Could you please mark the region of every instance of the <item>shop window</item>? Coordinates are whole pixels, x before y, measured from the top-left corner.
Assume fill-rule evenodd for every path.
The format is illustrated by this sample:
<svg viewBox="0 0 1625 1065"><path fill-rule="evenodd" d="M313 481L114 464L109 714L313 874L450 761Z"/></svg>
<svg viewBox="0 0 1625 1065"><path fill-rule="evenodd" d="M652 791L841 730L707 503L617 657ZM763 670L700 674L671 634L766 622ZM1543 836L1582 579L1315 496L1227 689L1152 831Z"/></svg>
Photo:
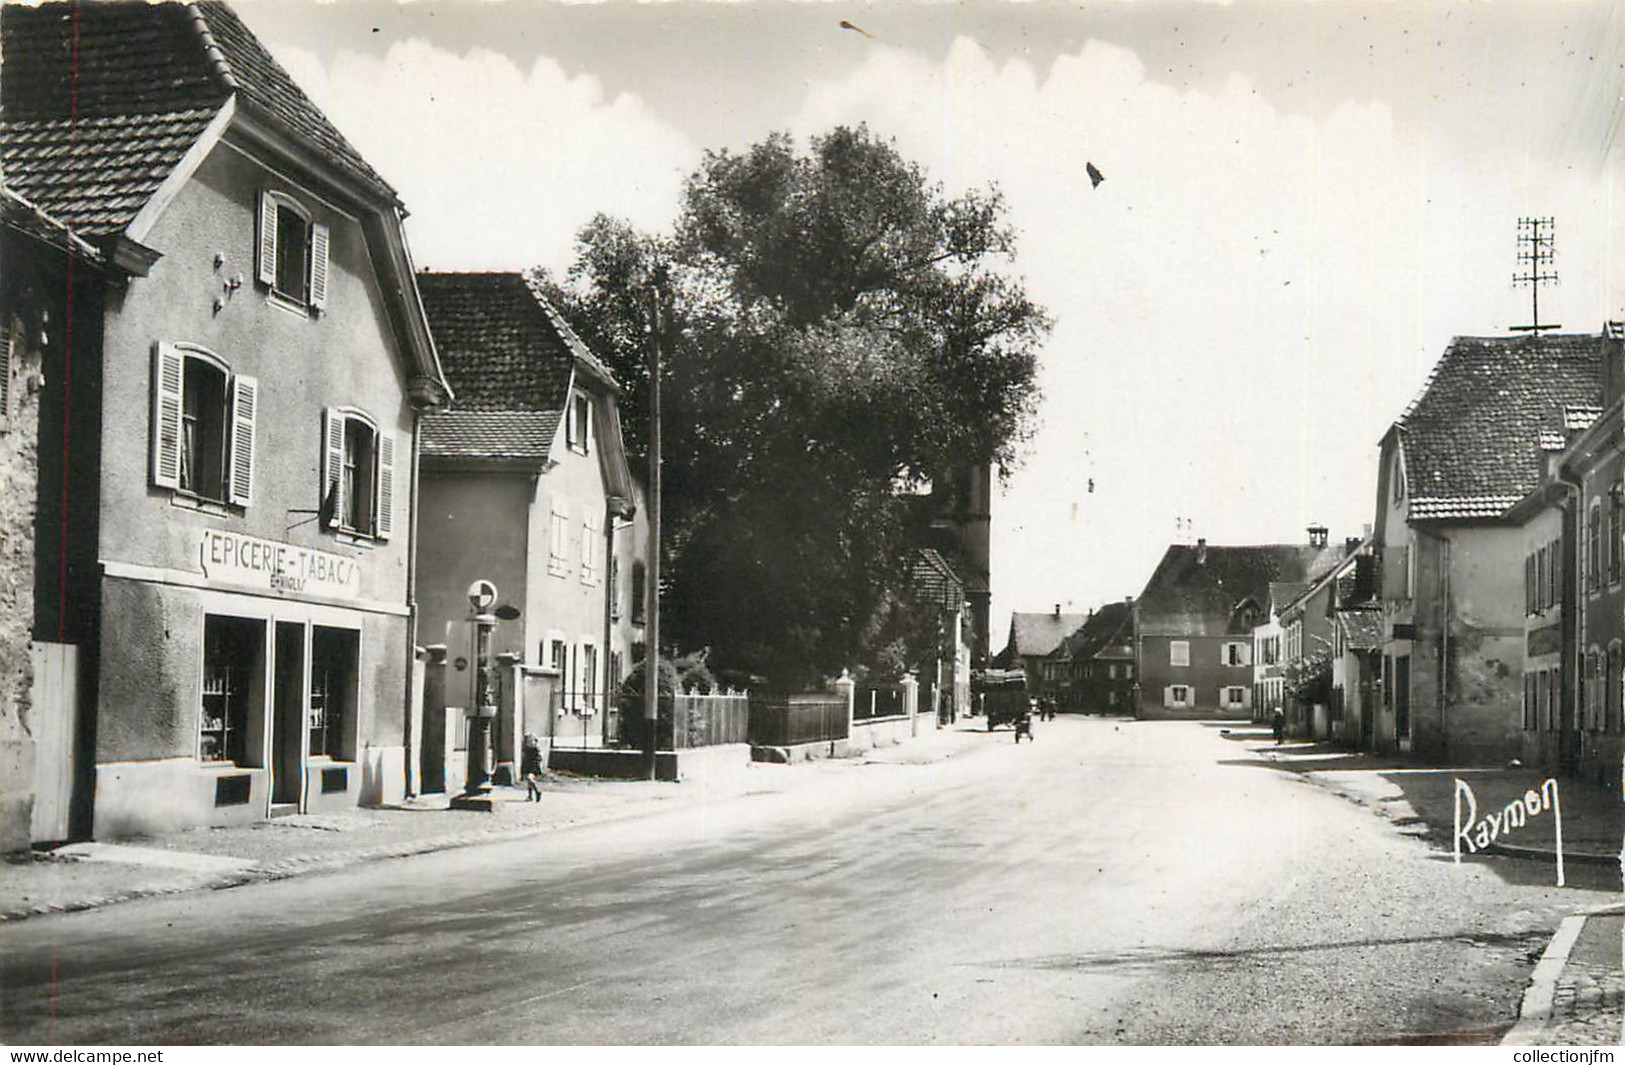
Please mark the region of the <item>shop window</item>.
<svg viewBox="0 0 1625 1065"><path fill-rule="evenodd" d="M203 762L235 764L241 766L258 765L261 729L257 710L263 655L263 622L247 619L207 616L204 623L203 658L198 756Z"/></svg>
<svg viewBox="0 0 1625 1065"><path fill-rule="evenodd" d="M257 269L258 280L284 303L302 310L322 310L327 304L330 233L325 225L313 222L308 211L297 201L281 193L262 190L260 194Z"/></svg>
<svg viewBox="0 0 1625 1065"><path fill-rule="evenodd" d="M311 679L307 710L308 751L311 758L326 757L338 761L352 761L354 748L358 635L355 631L317 626L313 628L311 640Z"/></svg>
<svg viewBox="0 0 1625 1065"><path fill-rule="evenodd" d="M232 374L227 364L212 353L194 346L159 342L156 348L152 430L152 483L203 501L247 506L252 501L257 394L257 380L244 374Z"/></svg>
<svg viewBox="0 0 1625 1065"><path fill-rule="evenodd" d="M386 539L392 534L393 514L394 439L391 433L380 430L368 415L350 408L329 408L324 415L325 462L322 504L322 514L328 528L358 536Z"/></svg>

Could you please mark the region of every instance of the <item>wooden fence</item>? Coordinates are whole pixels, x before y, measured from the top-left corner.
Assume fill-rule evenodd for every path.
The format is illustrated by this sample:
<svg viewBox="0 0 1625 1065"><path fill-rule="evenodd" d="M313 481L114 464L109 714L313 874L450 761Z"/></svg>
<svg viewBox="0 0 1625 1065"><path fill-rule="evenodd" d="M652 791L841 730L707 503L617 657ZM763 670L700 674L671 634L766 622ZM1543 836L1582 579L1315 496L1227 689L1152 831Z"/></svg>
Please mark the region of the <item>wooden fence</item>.
<svg viewBox="0 0 1625 1065"><path fill-rule="evenodd" d="M748 742L751 701L746 693L706 694L681 694L672 696L673 749L680 749Z"/></svg>
<svg viewBox="0 0 1625 1065"><path fill-rule="evenodd" d="M786 746L817 742L830 742L847 739L849 734L849 712L846 698L842 695L826 694L752 696L750 701L749 716L749 737L751 743L762 746Z"/></svg>

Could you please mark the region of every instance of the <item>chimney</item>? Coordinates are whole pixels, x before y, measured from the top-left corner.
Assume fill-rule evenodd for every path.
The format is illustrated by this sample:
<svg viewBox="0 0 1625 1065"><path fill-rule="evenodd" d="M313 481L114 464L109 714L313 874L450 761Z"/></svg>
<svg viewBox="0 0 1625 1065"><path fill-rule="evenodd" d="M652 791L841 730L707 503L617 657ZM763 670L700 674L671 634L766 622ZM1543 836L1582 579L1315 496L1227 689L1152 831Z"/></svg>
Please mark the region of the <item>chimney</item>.
<svg viewBox="0 0 1625 1065"><path fill-rule="evenodd" d="M1205 538L1198 538L1197 543L1197 556L1196 560L1198 565L1205 565L1207 553L1207 543Z"/></svg>
<svg viewBox="0 0 1625 1065"><path fill-rule="evenodd" d="M1347 537L1345 540L1345 556L1353 555L1357 552L1363 542L1361 538L1355 537Z"/></svg>
<svg viewBox="0 0 1625 1065"><path fill-rule="evenodd" d="M1308 526L1309 546L1317 548L1323 548L1327 546L1328 540L1328 530L1326 526L1317 523Z"/></svg>
<svg viewBox="0 0 1625 1065"><path fill-rule="evenodd" d="M1054 607L1054 617L1058 619L1061 613L1061 604L1056 603Z"/></svg>

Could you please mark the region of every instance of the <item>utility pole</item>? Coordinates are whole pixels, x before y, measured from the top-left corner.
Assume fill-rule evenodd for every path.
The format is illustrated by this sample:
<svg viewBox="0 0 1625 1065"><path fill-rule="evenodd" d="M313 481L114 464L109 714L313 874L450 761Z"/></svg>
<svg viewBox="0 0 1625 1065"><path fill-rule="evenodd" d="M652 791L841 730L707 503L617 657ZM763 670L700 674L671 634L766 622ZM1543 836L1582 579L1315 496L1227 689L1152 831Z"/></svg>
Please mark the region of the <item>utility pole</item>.
<svg viewBox="0 0 1625 1065"><path fill-rule="evenodd" d="M1517 258L1522 272L1514 275L1513 286L1527 286L1531 289L1532 309L1530 325L1512 325L1510 330L1538 334L1543 331L1561 328L1558 324L1541 323L1538 300L1540 287L1558 284L1558 276L1553 267L1555 256L1555 223L1552 217L1541 218L1526 217L1518 219Z"/></svg>
<svg viewBox="0 0 1625 1065"><path fill-rule="evenodd" d="M659 595L661 544L661 455L660 432L661 318L661 299L663 280L657 272L653 283L649 362L649 484L647 504L650 528L645 593L646 648L644 666L644 714L645 724L644 779L656 780L658 734L660 635Z"/></svg>

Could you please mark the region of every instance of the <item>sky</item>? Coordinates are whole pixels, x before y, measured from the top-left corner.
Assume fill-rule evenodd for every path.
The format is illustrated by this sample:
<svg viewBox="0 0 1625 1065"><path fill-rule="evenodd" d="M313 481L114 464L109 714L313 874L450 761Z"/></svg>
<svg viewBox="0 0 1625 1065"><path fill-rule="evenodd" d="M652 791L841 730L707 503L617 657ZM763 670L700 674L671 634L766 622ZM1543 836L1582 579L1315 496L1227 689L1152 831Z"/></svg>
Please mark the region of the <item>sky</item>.
<svg viewBox="0 0 1625 1065"><path fill-rule="evenodd" d="M1530 320L1530 291L1512 287L1519 216L1554 217L1560 284L1541 291L1541 318L1581 333L1623 316L1618 249L1610 257L1602 157L1625 83L1625 25L1608 4L1562 0L1463 4L1335 1L847 3L834 0L562 4L516 0L236 0L245 21L406 202L415 260L428 269L566 268L578 227L599 211L660 231L674 220L681 184L708 149L741 149L778 130L804 139L842 124L868 123L952 193L997 183L1020 236L1016 269L1057 323L1041 354L1039 430L995 494L992 575L995 650L1014 610L1078 610L1139 593L1168 543L1202 536L1212 543L1304 542L1309 523L1327 524L1334 539L1361 535L1374 516L1376 447L1454 335L1496 335ZM1106 177L1092 188L1086 163Z"/></svg>

